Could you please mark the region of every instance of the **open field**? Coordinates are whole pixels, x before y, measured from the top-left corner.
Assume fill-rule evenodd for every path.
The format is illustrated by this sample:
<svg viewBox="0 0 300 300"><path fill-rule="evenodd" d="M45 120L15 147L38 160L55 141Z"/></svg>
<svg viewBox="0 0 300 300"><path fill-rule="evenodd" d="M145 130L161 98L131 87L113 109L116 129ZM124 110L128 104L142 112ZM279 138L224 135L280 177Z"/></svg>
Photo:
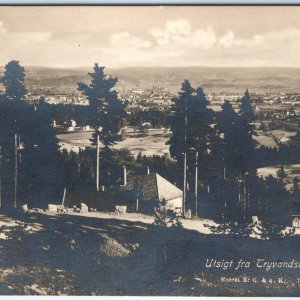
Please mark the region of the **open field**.
<svg viewBox="0 0 300 300"><path fill-rule="evenodd" d="M253 136L254 139L259 143L258 148L261 145L263 145L267 147L271 147L272 148L277 147L277 145L272 136L268 136L264 134L259 133L257 136Z"/></svg>
<svg viewBox="0 0 300 300"><path fill-rule="evenodd" d="M270 132L275 138L278 142L283 143L291 142L291 138L295 136L297 132L293 131L279 130L274 130Z"/></svg>
<svg viewBox="0 0 300 300"><path fill-rule="evenodd" d="M139 152L142 152L142 155L150 156L154 155L164 155L169 153L169 146L165 144L169 137L169 134L164 132L164 129L158 129L150 128L145 136L138 136L138 133L133 133L133 127L126 127L126 138L122 141L115 144L114 147L116 149L128 148L134 156L137 156ZM83 149L88 146L90 146L90 140L92 136L92 132L71 132L69 133L61 134L57 135L61 149L67 149L68 151L72 150L78 152L79 148Z"/></svg>
<svg viewBox="0 0 300 300"><path fill-rule="evenodd" d="M258 148L260 145L264 145L264 146L273 148L278 147L280 143L284 144L286 143L290 143L292 139L296 134L297 133L296 131L278 130L273 130L268 132L268 134L263 133L262 131L258 131L256 136L252 137L259 143Z"/></svg>
<svg viewBox="0 0 300 300"><path fill-rule="evenodd" d="M292 164L288 165L284 165L284 169L287 175L287 180L288 182L286 187L289 189L293 186L292 185L293 178L298 177L300 180L300 164ZM280 168L282 166L278 165L274 165L276 166L270 166L257 169L257 174L260 176L264 177L264 178L268 176L268 175L272 175L273 177L277 177L277 172Z"/></svg>
<svg viewBox="0 0 300 300"><path fill-rule="evenodd" d="M83 132L72 132L68 133L60 134L57 135L61 149L66 149L69 151L74 150L72 151L78 152L79 148L83 149L90 145L90 140L92 136L92 132L85 132L81 131Z"/></svg>
<svg viewBox="0 0 300 300"><path fill-rule="evenodd" d="M170 131L167 131L163 128L160 129L150 128L147 133L143 136L137 132L134 132L133 127L128 126L124 128L126 132L126 136L124 140L117 143L113 146L116 149L128 148L134 156L137 156L140 151L145 156L160 155L160 156L169 154L169 146L165 144L168 140L170 135ZM90 146L90 140L92 136L92 132L85 132L72 132L57 135L61 149L74 150L72 151L78 152L80 148L83 149L88 146ZM257 136L253 136L254 139L258 141L259 145L263 145L267 147L277 147L278 145L274 140L284 143L290 140L291 137L295 136L296 132L281 130L270 131L270 135L265 135L264 133L258 132Z"/></svg>
<svg viewBox="0 0 300 300"><path fill-rule="evenodd" d="M137 156L139 152L147 156L158 155L163 156L161 155L169 154L169 147L166 143L169 137L164 135L164 129L149 129L146 136L136 137L126 137L126 139L116 144L113 148L119 149L124 148L128 148L134 156Z"/></svg>

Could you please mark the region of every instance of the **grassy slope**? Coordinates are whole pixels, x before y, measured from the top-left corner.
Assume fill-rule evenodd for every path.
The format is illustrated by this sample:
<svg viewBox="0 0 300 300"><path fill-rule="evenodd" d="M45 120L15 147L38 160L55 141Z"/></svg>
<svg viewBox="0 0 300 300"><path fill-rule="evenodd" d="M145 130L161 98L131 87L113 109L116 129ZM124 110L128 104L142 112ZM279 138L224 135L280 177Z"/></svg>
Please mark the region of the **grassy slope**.
<svg viewBox="0 0 300 300"><path fill-rule="evenodd" d="M271 271L258 274L256 268L240 271L209 270L204 267L207 258L237 260L241 258L252 261L257 258L266 258L276 260L300 259L298 250L299 238L295 237L282 240L263 241L235 236L213 235L206 235L186 230L176 230L156 231L151 224L122 220L66 215L36 215L31 217L30 226L38 228L42 225L44 230L37 230L30 234L21 235L21 239L0 240L1 251L0 262L1 273L0 278L0 294L62 294L85 295L205 295L209 296L268 295L298 295L299 287L288 285L283 287L279 285L246 284L220 283L220 276L230 274L236 276L248 275L265 276L276 276L282 272ZM300 270L285 270L286 278L296 278Z"/></svg>

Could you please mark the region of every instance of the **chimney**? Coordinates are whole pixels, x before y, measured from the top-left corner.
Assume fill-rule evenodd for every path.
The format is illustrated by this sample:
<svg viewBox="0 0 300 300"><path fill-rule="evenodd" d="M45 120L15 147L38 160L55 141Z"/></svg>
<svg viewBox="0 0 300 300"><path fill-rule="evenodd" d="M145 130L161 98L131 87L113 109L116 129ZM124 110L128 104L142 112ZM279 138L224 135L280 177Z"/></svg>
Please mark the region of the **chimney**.
<svg viewBox="0 0 300 300"><path fill-rule="evenodd" d="M149 175L150 173L150 169L148 165L147 168L146 175Z"/></svg>
<svg viewBox="0 0 300 300"><path fill-rule="evenodd" d="M127 184L127 172L125 164L123 167L123 186L126 186Z"/></svg>

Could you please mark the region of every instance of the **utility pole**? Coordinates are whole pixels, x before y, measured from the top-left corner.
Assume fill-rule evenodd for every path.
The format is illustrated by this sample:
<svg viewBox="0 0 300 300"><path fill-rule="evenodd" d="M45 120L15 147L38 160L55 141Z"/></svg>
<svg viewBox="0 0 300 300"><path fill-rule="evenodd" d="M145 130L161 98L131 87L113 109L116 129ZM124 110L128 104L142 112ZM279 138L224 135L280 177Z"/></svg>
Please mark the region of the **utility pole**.
<svg viewBox="0 0 300 300"><path fill-rule="evenodd" d="M185 211L186 197L187 179L187 160L186 145L187 139L186 135L187 119L187 106L185 106L185 111L184 128L184 179L183 196L183 205L182 203L183 216L185 216Z"/></svg>
<svg viewBox="0 0 300 300"><path fill-rule="evenodd" d="M96 163L96 190L99 191L99 136L97 133L97 149L96 156L97 154Z"/></svg>
<svg viewBox="0 0 300 300"><path fill-rule="evenodd" d="M136 212L138 212L139 208L139 195L140 195L139 191L139 187L137 187L137 191L136 202Z"/></svg>
<svg viewBox="0 0 300 300"><path fill-rule="evenodd" d="M65 206L66 190L66 187L64 187L64 189L62 203L62 204L60 205Z"/></svg>
<svg viewBox="0 0 300 300"><path fill-rule="evenodd" d="M17 208L17 192L18 176L18 135L16 132L15 137L15 170L14 187L14 208Z"/></svg>
<svg viewBox="0 0 300 300"><path fill-rule="evenodd" d="M244 196L244 220L246 217L246 212L248 208L248 197L247 182L247 178L248 172L245 172L244 177L244 192L243 190Z"/></svg>
<svg viewBox="0 0 300 300"><path fill-rule="evenodd" d="M0 145L0 208L2 208L2 156L3 158L2 153L2 149Z"/></svg>
<svg viewBox="0 0 300 300"><path fill-rule="evenodd" d="M195 167L195 217L198 217L198 158L199 154L197 150L196 152Z"/></svg>
<svg viewBox="0 0 300 300"><path fill-rule="evenodd" d="M244 217L245 219L246 205L246 191L247 193L246 186L246 173L244 176L244 188L243 192L244 196L243 199L244 197L243 201L244 203L243 202L244 213Z"/></svg>

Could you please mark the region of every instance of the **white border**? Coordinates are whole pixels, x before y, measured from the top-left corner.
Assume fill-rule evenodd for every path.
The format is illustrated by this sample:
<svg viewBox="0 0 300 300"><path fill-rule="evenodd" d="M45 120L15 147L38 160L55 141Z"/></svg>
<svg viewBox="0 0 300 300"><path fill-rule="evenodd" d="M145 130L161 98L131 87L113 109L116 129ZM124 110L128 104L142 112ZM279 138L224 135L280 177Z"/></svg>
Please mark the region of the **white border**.
<svg viewBox="0 0 300 300"><path fill-rule="evenodd" d="M170 0L109 0L49 0L0 0L0 6L3 5L184 5L258 5L300 5L300 0L245 0ZM157 297L151 296L33 296L35 300L50 300L54 299L67 300L71 299L80 300L91 300L90 297L97 299L114 300L174 300L175 297L169 296L161 296ZM184 297L180 296L175 298L179 300L202 300L243 300L241 299L250 300L264 300L268 298L279 299L299 300L299 297L221 297ZM24 296L0 296L0 300L4 299L7 300L24 300ZM299 295L300 297L300 290Z"/></svg>
<svg viewBox="0 0 300 300"><path fill-rule="evenodd" d="M64 5L126 5L300 5L300 0L263 0L224 0L130 0L132 1L124 0L65 0L50 0L46 1L42 0L0 0L0 5Z"/></svg>

